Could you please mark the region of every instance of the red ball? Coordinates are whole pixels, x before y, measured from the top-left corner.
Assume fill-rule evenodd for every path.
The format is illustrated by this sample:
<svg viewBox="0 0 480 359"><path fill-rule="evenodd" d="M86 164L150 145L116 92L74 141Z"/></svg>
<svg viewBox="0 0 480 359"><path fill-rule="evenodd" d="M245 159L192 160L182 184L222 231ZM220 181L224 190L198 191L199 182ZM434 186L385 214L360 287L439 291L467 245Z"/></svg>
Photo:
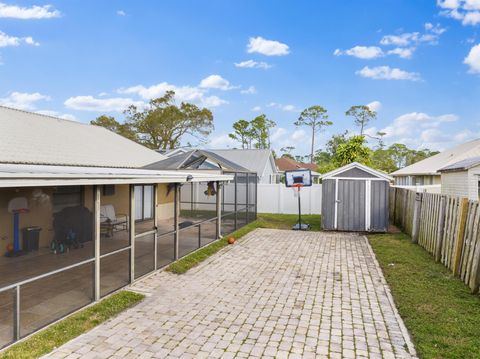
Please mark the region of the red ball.
<svg viewBox="0 0 480 359"><path fill-rule="evenodd" d="M234 237L230 237L229 239L228 237L228 244L234 244L235 242L235 238Z"/></svg>

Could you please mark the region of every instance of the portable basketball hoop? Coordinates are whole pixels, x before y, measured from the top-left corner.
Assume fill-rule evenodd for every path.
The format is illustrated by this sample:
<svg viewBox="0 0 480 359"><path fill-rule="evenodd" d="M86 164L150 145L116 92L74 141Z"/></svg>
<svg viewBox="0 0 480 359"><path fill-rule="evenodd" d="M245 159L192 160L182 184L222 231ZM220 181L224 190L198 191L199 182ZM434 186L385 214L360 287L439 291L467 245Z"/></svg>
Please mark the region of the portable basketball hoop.
<svg viewBox="0 0 480 359"><path fill-rule="evenodd" d="M291 228L294 230L310 230L310 224L302 224L301 211L301 200L300 191L302 187L308 187L312 185L311 176L311 170L294 170L292 171L285 171L285 181L286 187L293 188L294 192L298 199L298 223Z"/></svg>
<svg viewBox="0 0 480 359"><path fill-rule="evenodd" d="M8 212L13 214L13 255L18 255L21 253L20 248L19 223L20 225L20 214L27 213L28 211L28 200L24 197L17 197L10 200L8 204Z"/></svg>

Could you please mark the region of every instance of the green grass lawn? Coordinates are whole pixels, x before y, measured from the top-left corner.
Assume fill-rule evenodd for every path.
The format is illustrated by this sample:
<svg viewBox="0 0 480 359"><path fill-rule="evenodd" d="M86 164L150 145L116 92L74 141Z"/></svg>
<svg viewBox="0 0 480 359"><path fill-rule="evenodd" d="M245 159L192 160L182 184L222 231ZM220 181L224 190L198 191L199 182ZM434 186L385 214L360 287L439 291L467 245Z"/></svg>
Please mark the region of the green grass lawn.
<svg viewBox="0 0 480 359"><path fill-rule="evenodd" d="M14 345L1 354L0 352L0 359L37 358L50 352L56 348L107 320L115 316L124 310L136 304L144 298L144 295L128 291L121 291L71 316L66 318L55 324L35 334L26 340Z"/></svg>
<svg viewBox="0 0 480 359"><path fill-rule="evenodd" d="M257 220L252 222L232 233L224 236L224 238L206 246L194 252L171 264L166 270L178 274L183 274L191 268L197 265L221 249L228 245L227 239L232 236L237 239L238 239L257 228L291 229L294 224L297 223L298 217L297 215L284 214L257 214ZM302 223L307 223L311 225L313 231L319 231L321 227L319 215L302 215Z"/></svg>
<svg viewBox="0 0 480 359"><path fill-rule="evenodd" d="M441 264L435 262L431 255L418 245L412 243L409 236L403 234L369 235L369 240L371 244L389 285L400 314L413 338L418 353L421 358L480 358L480 297L470 293L468 288L458 279L453 276L448 269Z"/></svg>

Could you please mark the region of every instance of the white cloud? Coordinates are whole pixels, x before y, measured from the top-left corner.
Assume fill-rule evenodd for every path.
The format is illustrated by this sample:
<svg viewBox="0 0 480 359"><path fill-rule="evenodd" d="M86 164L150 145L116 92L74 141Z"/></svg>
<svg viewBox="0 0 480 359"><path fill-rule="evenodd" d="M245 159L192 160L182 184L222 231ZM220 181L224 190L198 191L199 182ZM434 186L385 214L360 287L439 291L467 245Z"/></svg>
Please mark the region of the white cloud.
<svg viewBox="0 0 480 359"><path fill-rule="evenodd" d="M0 18L5 18L28 19L46 19L60 17L61 13L50 5L39 6L35 5L30 7L22 7L14 5L8 5L0 2Z"/></svg>
<svg viewBox="0 0 480 359"><path fill-rule="evenodd" d="M27 110L32 110L36 108L36 103L40 101L46 101L50 100L50 97L37 92L33 93L11 92L7 97L0 98L0 105L15 108Z"/></svg>
<svg viewBox="0 0 480 359"><path fill-rule="evenodd" d="M166 91L172 90L175 91L176 97L178 99L181 101L192 101L192 102L200 100L204 94L204 90L200 89L196 87L186 86L177 86L170 84L166 82L163 82L158 84L147 87L142 85L138 85L126 88L122 88L118 90L119 93L124 94L135 94L141 97L146 100L160 97L164 95Z"/></svg>
<svg viewBox="0 0 480 359"><path fill-rule="evenodd" d="M442 28L440 24L425 23L424 25L425 33L415 32L402 33L397 35L387 35L383 36L380 42L383 45L387 46L391 45L399 47L410 47L412 48L416 45L423 43L429 44L433 45L438 44L439 38L446 30L445 28Z"/></svg>
<svg viewBox="0 0 480 359"><path fill-rule="evenodd" d="M391 54L398 55L400 58L409 59L411 58L415 50L416 49L411 47L409 48L401 48L399 47L388 51L388 54Z"/></svg>
<svg viewBox="0 0 480 359"><path fill-rule="evenodd" d="M239 63L234 63L235 67L242 68L253 68L268 69L272 67L273 66L265 62L258 62L250 59L250 60L243 61Z"/></svg>
<svg viewBox="0 0 480 359"><path fill-rule="evenodd" d="M381 102L377 101L370 102L372 103L367 104L367 108L368 107L373 111L378 112L380 111L382 106Z"/></svg>
<svg viewBox="0 0 480 359"><path fill-rule="evenodd" d="M477 137L480 135L469 130L456 131L452 131L444 127L448 124L459 120L457 115L451 114L447 114L439 116L433 116L425 113L417 112L411 112L398 117L389 125L381 129L372 127L367 130L367 133L376 134L378 130L385 133L385 140L388 144L397 143L402 143L412 148L427 148L435 150L441 150Z"/></svg>
<svg viewBox="0 0 480 359"><path fill-rule="evenodd" d="M39 46L38 42L34 41L32 37L17 37L8 35L0 30L0 47L6 47L13 46L15 47L24 44L35 46Z"/></svg>
<svg viewBox="0 0 480 359"><path fill-rule="evenodd" d="M248 89L242 90L239 92L242 94L256 94L257 92L256 88L254 86L250 86Z"/></svg>
<svg viewBox="0 0 480 359"><path fill-rule="evenodd" d="M464 60L464 64L468 65L470 69L469 70L470 73L480 73L480 44L476 44L478 45L473 46L470 51L466 58Z"/></svg>
<svg viewBox="0 0 480 359"><path fill-rule="evenodd" d="M437 0L437 5L445 9L455 9L459 7L460 5L460 1L462 0Z"/></svg>
<svg viewBox="0 0 480 359"><path fill-rule="evenodd" d="M40 110L35 112L37 113L58 118L74 121L77 121L76 117L74 115L66 113L61 113L56 111L50 110Z"/></svg>
<svg viewBox="0 0 480 359"><path fill-rule="evenodd" d="M346 55L356 57L362 59L373 59L384 56L383 50L376 46L356 46L346 50L335 49L334 55L338 56L342 55Z"/></svg>
<svg viewBox="0 0 480 359"><path fill-rule="evenodd" d="M266 107L272 107L278 109L282 111L289 112L296 112L300 111L293 105L289 104L286 105L274 102L272 102L268 104L267 103Z"/></svg>
<svg viewBox="0 0 480 359"><path fill-rule="evenodd" d="M136 101L130 98L96 98L89 96L77 96L68 98L64 103L66 107L71 109L84 111L105 112L123 112L128 106L133 105L140 107L144 106L146 104L142 101Z"/></svg>
<svg viewBox="0 0 480 359"><path fill-rule="evenodd" d="M380 66L371 68L367 66L355 73L360 76L377 80L401 80L418 81L421 79L419 73L409 72L396 68L392 68L388 66Z"/></svg>
<svg viewBox="0 0 480 359"><path fill-rule="evenodd" d="M437 4L442 10L440 13L441 15L455 19L461 21L463 25L470 25L474 26L480 24L480 0L437 0Z"/></svg>
<svg viewBox="0 0 480 359"><path fill-rule="evenodd" d="M202 105L208 107L217 107L226 104L230 103L229 102L220 98L216 96L209 96L202 99Z"/></svg>
<svg viewBox="0 0 480 359"><path fill-rule="evenodd" d="M210 88L212 89L229 90L233 88L230 84L228 80L224 79L221 75L213 74L201 80L200 85L198 85L202 88L206 88L206 89Z"/></svg>
<svg viewBox="0 0 480 359"><path fill-rule="evenodd" d="M122 10L117 10L116 14L119 16L126 16L126 12Z"/></svg>
<svg viewBox="0 0 480 359"><path fill-rule="evenodd" d="M170 90L175 91L175 98L180 101L196 103L197 104L208 107L216 107L227 103L229 102L216 96L207 96L207 89L191 86L178 86L164 82L163 82L158 84L147 87L142 85L138 85L126 88L122 88L118 90L118 93L123 94L132 94L137 95L146 100L160 97L164 95L166 91Z"/></svg>
<svg viewBox="0 0 480 359"><path fill-rule="evenodd" d="M413 32L415 33L405 33L398 35L384 35L380 42L383 45L407 46L413 42L417 42L419 38L419 33L417 32Z"/></svg>
<svg viewBox="0 0 480 359"><path fill-rule="evenodd" d="M260 112L262 110L261 106L255 106L250 110L253 112Z"/></svg>
<svg viewBox="0 0 480 359"><path fill-rule="evenodd" d="M210 148L218 149L227 148L234 148L239 147L239 143L231 138L229 137L227 133L222 133L220 134L215 134L211 136L210 136L208 144L209 149Z"/></svg>
<svg viewBox="0 0 480 359"><path fill-rule="evenodd" d="M479 11L475 11L473 12L467 12L464 16L462 22L463 25L475 25L480 24L480 13Z"/></svg>
<svg viewBox="0 0 480 359"><path fill-rule="evenodd" d="M280 127L276 127L270 137L270 139L272 142L276 142L277 141L287 134L288 134L288 131L284 128Z"/></svg>
<svg viewBox="0 0 480 359"><path fill-rule="evenodd" d="M257 37L251 37L247 46L247 53L259 53L268 56L283 56L289 54L289 46L285 44L278 41L265 39L259 36Z"/></svg>

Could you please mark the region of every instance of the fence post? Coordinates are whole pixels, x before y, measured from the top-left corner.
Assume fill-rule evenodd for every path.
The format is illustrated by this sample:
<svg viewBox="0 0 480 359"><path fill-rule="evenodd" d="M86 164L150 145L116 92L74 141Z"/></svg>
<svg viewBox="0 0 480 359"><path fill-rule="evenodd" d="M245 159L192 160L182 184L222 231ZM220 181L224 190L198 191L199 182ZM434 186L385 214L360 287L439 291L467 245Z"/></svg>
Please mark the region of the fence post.
<svg viewBox="0 0 480 359"><path fill-rule="evenodd" d="M453 269L454 275L458 275L460 270L461 255L462 255L464 240L464 236L466 225L467 216L468 208L468 198L462 198L459 205L460 212L459 213L459 227L455 244L455 249L453 263Z"/></svg>
<svg viewBox="0 0 480 359"><path fill-rule="evenodd" d="M404 189L403 192L402 201L403 199L403 211L402 215L401 226L402 230L405 230L406 226L407 213L408 201L408 190Z"/></svg>
<svg viewBox="0 0 480 359"><path fill-rule="evenodd" d="M435 259L438 263L441 259L441 256L443 241L446 212L446 197L441 195L439 213L439 218L437 226L436 246L435 249Z"/></svg>
<svg viewBox="0 0 480 359"><path fill-rule="evenodd" d="M420 220L421 210L423 195L422 193L416 193L415 197L414 208L413 216L412 231L412 242L414 243L418 243L419 232L420 228Z"/></svg>
<svg viewBox="0 0 480 359"><path fill-rule="evenodd" d="M396 202L397 188L395 187L393 187L393 200L392 202L393 208L391 222L392 224L396 225L395 221L396 209Z"/></svg>

